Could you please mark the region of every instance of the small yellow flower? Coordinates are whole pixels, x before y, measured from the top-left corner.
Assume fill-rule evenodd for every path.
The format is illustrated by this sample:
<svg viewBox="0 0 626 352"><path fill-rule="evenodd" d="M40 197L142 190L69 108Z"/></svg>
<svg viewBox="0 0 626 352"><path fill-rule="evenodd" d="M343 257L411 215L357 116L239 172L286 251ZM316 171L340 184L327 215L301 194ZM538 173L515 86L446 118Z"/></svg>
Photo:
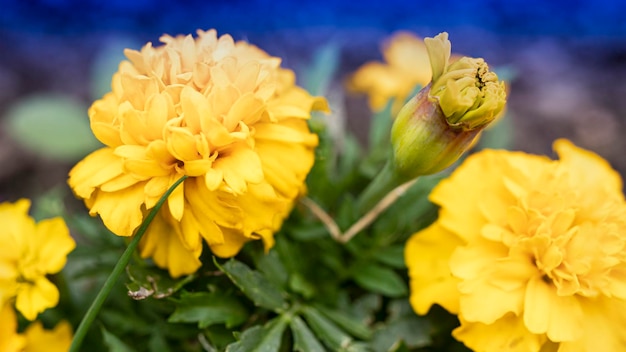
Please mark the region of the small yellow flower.
<svg viewBox="0 0 626 352"><path fill-rule="evenodd" d="M52 330L45 330L41 322L37 321L27 327L23 335L26 339L26 343L22 352L66 352L69 350L73 337L71 325L66 321L62 321L55 326Z"/></svg>
<svg viewBox="0 0 626 352"><path fill-rule="evenodd" d="M0 224L4 227L0 231L0 303L16 298L16 307L28 320L34 320L38 314L58 303L59 293L55 285L47 279L45 275L59 273L65 265L67 255L75 248L75 244L63 219L57 218L43 220L37 223L28 215L30 201L23 199L13 203L0 203Z"/></svg>
<svg viewBox="0 0 626 352"><path fill-rule="evenodd" d="M21 352L26 344L26 340L24 336L18 334L17 329L17 317L11 305L7 303L3 303L0 307L0 352Z"/></svg>
<svg viewBox="0 0 626 352"><path fill-rule="evenodd" d="M383 46L383 56L386 63L376 62L368 62L358 69L347 81L347 88L353 92L366 93L369 98L370 107L375 111L382 110L390 100L394 99L392 111L392 116L397 113L416 86L424 86L430 82L432 75L427 50L422 39L409 32L398 32L385 42Z"/></svg>
<svg viewBox="0 0 626 352"><path fill-rule="evenodd" d="M529 352L548 351L571 352L626 351L626 237L626 203L623 196L621 178L604 159L563 139L554 143L560 160L554 161L544 157L515 152L486 150L469 157L449 178L443 181L433 190L430 199L441 207L438 220L428 228L415 234L406 245L405 258L409 271L411 291L410 302L417 313L425 314L434 303L459 316L461 324L452 335L475 351L496 351Z"/></svg>
<svg viewBox="0 0 626 352"><path fill-rule="evenodd" d="M216 256L227 257L235 255L246 241L262 239L266 248L273 246L273 235L289 212L296 197L303 191L305 178L313 164L318 137L310 132L307 123L312 110L328 110L326 100L312 96L296 85L294 72L280 67L280 60L245 42L235 42L229 34L218 37L215 30L199 31L196 40L191 36L162 36L163 45L155 48L150 43L138 51L126 50L129 61L123 61L112 81L112 91L93 104L89 111L92 130L105 147L89 155L70 172L69 183L76 195L84 199L91 215L99 214L105 224L115 235L131 237L149 211L168 188L183 175L189 176L171 195L140 242L141 257L151 257L158 266L168 269L174 278L198 270L204 240Z"/></svg>
<svg viewBox="0 0 626 352"><path fill-rule="evenodd" d="M420 91L417 95L407 102L397 115L391 130L391 141L393 145L395 170L407 179L438 172L448 167L473 145L480 133L504 108L506 101L506 93L504 84L481 58L463 57L450 64L451 44L445 31L434 38L426 38L425 43L433 73L432 82Z"/></svg>

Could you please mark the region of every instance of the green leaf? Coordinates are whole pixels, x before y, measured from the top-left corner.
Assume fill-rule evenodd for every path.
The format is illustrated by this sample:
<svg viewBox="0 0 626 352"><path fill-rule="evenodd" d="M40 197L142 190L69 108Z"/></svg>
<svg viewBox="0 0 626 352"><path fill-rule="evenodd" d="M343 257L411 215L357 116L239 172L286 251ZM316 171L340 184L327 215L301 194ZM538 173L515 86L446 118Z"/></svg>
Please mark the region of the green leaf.
<svg viewBox="0 0 626 352"><path fill-rule="evenodd" d="M334 42L330 42L322 46L314 52L313 60L298 76L302 81L302 86L313 95L326 95L329 87L334 78L339 65L341 52L338 44Z"/></svg>
<svg viewBox="0 0 626 352"><path fill-rule="evenodd" d="M176 308L173 314L168 318L168 322L181 323L197 323L199 328L204 328L214 324L223 323L229 328L242 324L248 317L248 313L243 304L234 297L221 292L201 292L189 293L183 292L179 300L174 300Z"/></svg>
<svg viewBox="0 0 626 352"><path fill-rule="evenodd" d="M393 119L391 115L391 108L393 101L390 101L383 110L376 112L372 114L369 132L369 140L370 152L376 152L376 149L390 145L390 136Z"/></svg>
<svg viewBox="0 0 626 352"><path fill-rule="evenodd" d="M287 325L286 319L282 316L270 321L263 326L255 326L244 331L240 336L240 340L227 346L226 352L274 352L279 350L281 343L283 333Z"/></svg>
<svg viewBox="0 0 626 352"><path fill-rule="evenodd" d="M404 260L404 245L393 245L385 248L377 249L373 257L380 262L396 269L402 269L406 268Z"/></svg>
<svg viewBox="0 0 626 352"><path fill-rule="evenodd" d="M415 315L411 316L405 316L380 327L375 331L371 344L373 350L378 351L383 351L394 350L394 346L397 346L402 340L408 347L417 348L427 346L431 344L429 323L425 318Z"/></svg>
<svg viewBox="0 0 626 352"><path fill-rule="evenodd" d="M408 293L408 289L403 279L392 269L375 263L365 263L364 265L354 268L354 281L360 286L372 292L391 297L397 297L404 296Z"/></svg>
<svg viewBox="0 0 626 352"><path fill-rule="evenodd" d="M171 278L167 272L155 267L145 267L137 265L128 265L126 269L128 276L133 283L126 285L129 290L129 295L134 299L139 300L144 299L150 296L157 299L167 298L182 288L186 284L190 282L194 279L195 275L190 275L177 279Z"/></svg>
<svg viewBox="0 0 626 352"><path fill-rule="evenodd" d="M303 352L315 352L324 351L324 348L314 335L306 324L300 317L296 316L291 320L290 325L291 330L294 337L294 343L293 350Z"/></svg>
<svg viewBox="0 0 626 352"><path fill-rule="evenodd" d="M217 351L224 351L227 345L236 342L236 340L233 331L229 329L222 325L214 325L209 328L204 330L204 335L209 341L210 345L214 347Z"/></svg>
<svg viewBox="0 0 626 352"><path fill-rule="evenodd" d="M388 318L385 324L379 324L374 333L371 343L372 348L376 351L402 351L401 345L405 345L409 348L417 348L431 345L432 341L430 336L432 328L428 319L415 314L410 305L407 299L397 299L389 302L388 314Z"/></svg>
<svg viewBox="0 0 626 352"><path fill-rule="evenodd" d="M323 315L316 309L311 307L305 307L303 310L303 315L307 322L318 338L322 340L327 347L334 351L347 347L354 340L335 324Z"/></svg>
<svg viewBox="0 0 626 352"><path fill-rule="evenodd" d="M358 320L342 312L336 310L332 310L321 306L316 306L316 310L317 309L325 316L336 324L345 331L353 336L363 340L367 340L371 338L372 334L371 330L367 326L363 324Z"/></svg>
<svg viewBox="0 0 626 352"><path fill-rule="evenodd" d="M101 327L101 331L103 336L104 343L108 348L110 352L135 352L135 350L127 345L116 336L107 331L104 327Z"/></svg>
<svg viewBox="0 0 626 352"><path fill-rule="evenodd" d="M153 326L142 317L135 314L131 314L127 311L121 311L119 308L117 309L108 308L101 311L98 318L103 321L106 326L114 327L116 331L133 332L144 335L147 334L153 330Z"/></svg>
<svg viewBox="0 0 626 352"><path fill-rule="evenodd" d="M148 344L149 350L152 352L171 352L171 349L167 342L165 338L160 332L161 331L155 330L150 336L150 338Z"/></svg>
<svg viewBox="0 0 626 352"><path fill-rule="evenodd" d="M220 265L214 258L215 265L230 278L231 281L249 298L258 306L275 311L283 310L287 308L287 303L280 289L277 287L261 273L251 269L246 265L234 259L229 260L224 265Z"/></svg>
<svg viewBox="0 0 626 352"><path fill-rule="evenodd" d="M87 106L74 100L69 97L60 95L33 95L19 101L9 109L5 117L9 134L19 142L24 147L41 156L64 161L76 161L101 146L91 131L87 114Z"/></svg>
<svg viewBox="0 0 626 352"><path fill-rule="evenodd" d="M271 281L277 285L281 287L285 287L289 276L287 270L281 260L276 250L277 249L271 249L267 254L263 254L259 255L255 258L255 263L258 269Z"/></svg>

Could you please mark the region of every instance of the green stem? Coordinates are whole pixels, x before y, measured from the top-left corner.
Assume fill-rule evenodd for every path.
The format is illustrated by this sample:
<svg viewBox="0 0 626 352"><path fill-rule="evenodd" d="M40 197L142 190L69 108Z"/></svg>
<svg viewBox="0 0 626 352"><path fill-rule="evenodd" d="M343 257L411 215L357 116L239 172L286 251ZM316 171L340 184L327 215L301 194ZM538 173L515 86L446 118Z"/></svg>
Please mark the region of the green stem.
<svg viewBox="0 0 626 352"><path fill-rule="evenodd" d="M410 180L400 177L393 169L392 162L388 161L383 168L374 179L361 194L357 202L357 206L359 214L363 215L373 208L374 206L390 192L397 187Z"/></svg>
<svg viewBox="0 0 626 352"><path fill-rule="evenodd" d="M75 334L69 352L78 352L81 344L85 337L89 328L94 320L120 275L124 270L128 263L140 240L151 222L174 189L182 183L188 177L185 175L178 180L168 189L151 210L140 226L126 249L120 258L98 294L91 305L80 324Z"/></svg>

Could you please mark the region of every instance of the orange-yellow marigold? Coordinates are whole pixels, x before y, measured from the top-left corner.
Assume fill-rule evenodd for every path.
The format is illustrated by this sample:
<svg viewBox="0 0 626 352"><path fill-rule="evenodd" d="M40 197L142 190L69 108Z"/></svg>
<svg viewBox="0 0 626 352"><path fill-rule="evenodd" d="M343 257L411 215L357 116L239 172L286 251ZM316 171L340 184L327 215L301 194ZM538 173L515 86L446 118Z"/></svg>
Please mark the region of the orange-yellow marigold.
<svg viewBox="0 0 626 352"><path fill-rule="evenodd" d="M564 352L626 351L626 247L626 203L623 196L621 178L602 158L561 139L554 143L560 160L514 152L486 150L469 157L449 178L441 182L432 192L430 199L441 207L438 220L431 226L413 236L407 243L405 255L411 282L411 304L417 313L425 314L434 303L459 316L461 326L453 332L453 336L475 351Z"/></svg>
<svg viewBox="0 0 626 352"><path fill-rule="evenodd" d="M432 77L431 65L426 47L422 39L411 33L402 31L396 33L383 43L383 56L385 63L375 61L367 62L354 73L347 82L347 88L351 91L368 94L370 107L374 110L382 110L390 100L394 99L392 111L394 116L397 113L409 96L415 89L417 85L424 86L428 84Z"/></svg>
<svg viewBox="0 0 626 352"><path fill-rule="evenodd" d="M22 315L29 320L34 320L38 314L49 308L56 306L59 299L59 292L56 286L46 276L60 272L65 265L68 254L75 248L75 244L63 219L59 218L46 219L36 223L34 219L28 215L30 201L22 199L14 203L0 203L0 223L2 227L0 231L0 304L15 299L15 306Z"/></svg>
<svg viewBox="0 0 626 352"><path fill-rule="evenodd" d="M174 191L140 242L141 257L151 257L158 266L168 268L173 277L197 271L203 238L214 254L223 257L234 256L247 240L262 239L267 249L273 245L273 234L280 226L304 186L304 180L314 162L314 150L319 140L309 130L307 123L312 110L328 110L324 98L313 97L296 85L294 72L280 67L280 60L245 42L235 42L229 34L218 37L215 30L198 31L198 36L161 36L162 46L145 45L140 51L126 50L128 61L123 61L112 81L112 91L93 104L89 111L92 130L105 147L89 155L70 172L69 184L77 195L84 199L92 215L99 214L106 226L118 236L131 236L161 195L181 176L188 175L188 179Z"/></svg>

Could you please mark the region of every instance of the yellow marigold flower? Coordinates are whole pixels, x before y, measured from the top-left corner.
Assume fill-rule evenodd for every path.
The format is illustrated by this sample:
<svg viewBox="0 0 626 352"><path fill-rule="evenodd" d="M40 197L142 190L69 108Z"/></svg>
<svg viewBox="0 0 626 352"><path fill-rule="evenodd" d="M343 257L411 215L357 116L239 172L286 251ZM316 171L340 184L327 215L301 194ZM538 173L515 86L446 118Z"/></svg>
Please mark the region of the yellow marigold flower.
<svg viewBox="0 0 626 352"><path fill-rule="evenodd" d="M44 351L49 352L66 352L69 350L73 337L71 325L66 321L62 321L55 326L52 330L45 330L41 322L37 321L27 327L23 335L26 339L26 343L22 352L40 352Z"/></svg>
<svg viewBox="0 0 626 352"><path fill-rule="evenodd" d="M112 81L112 91L93 104L89 111L92 130L105 147L88 156L70 171L69 183L76 195L84 199L91 215L99 214L107 227L118 236L131 236L167 188L185 174L190 177L173 192L140 242L141 257L151 257L158 266L165 268L175 277L197 271L203 238L216 256L227 257L235 255L246 241L262 239L266 248L273 246L273 235L289 212L295 199L303 190L305 178L313 164L318 137L310 132L307 123L312 110L328 110L326 99L313 97L296 85L294 72L280 67L280 60L245 42L235 42L229 34L218 37L215 30L199 31L196 40L191 36L161 36L162 46L154 47L149 43L139 51L125 50L128 61L123 61Z"/></svg>
<svg viewBox="0 0 626 352"><path fill-rule="evenodd" d="M7 303L3 303L0 307L0 352L22 352L26 342L25 337L18 334L17 331L17 317L11 305Z"/></svg>
<svg viewBox="0 0 626 352"><path fill-rule="evenodd" d="M58 303L59 293L55 285L47 279L45 275L59 273L65 265L67 255L75 248L75 244L63 219L57 218L43 220L37 223L28 214L30 201L23 199L13 203L0 203L0 223L4 227L0 234L0 302L16 298L16 307L28 320L34 320L38 314Z"/></svg>
<svg viewBox="0 0 626 352"><path fill-rule="evenodd" d="M394 99L392 114L396 114L417 85L424 86L430 82L432 75L427 50L422 39L409 32L397 32L383 44L383 57L386 63L376 62L377 61L368 62L358 69L347 81L347 88L353 92L364 93L368 94L370 107L374 110L382 110L390 100Z"/></svg>
<svg viewBox="0 0 626 352"><path fill-rule="evenodd" d="M409 270L411 291L410 302L417 313L425 314L434 303L459 316L461 326L453 331L453 336L475 351L561 352L626 351L626 209L621 178L604 159L565 140L557 140L554 146L561 160L515 152L487 150L469 157L449 178L443 181L433 190L430 199L441 207L438 220L431 226L413 236L406 245L405 258Z"/></svg>

